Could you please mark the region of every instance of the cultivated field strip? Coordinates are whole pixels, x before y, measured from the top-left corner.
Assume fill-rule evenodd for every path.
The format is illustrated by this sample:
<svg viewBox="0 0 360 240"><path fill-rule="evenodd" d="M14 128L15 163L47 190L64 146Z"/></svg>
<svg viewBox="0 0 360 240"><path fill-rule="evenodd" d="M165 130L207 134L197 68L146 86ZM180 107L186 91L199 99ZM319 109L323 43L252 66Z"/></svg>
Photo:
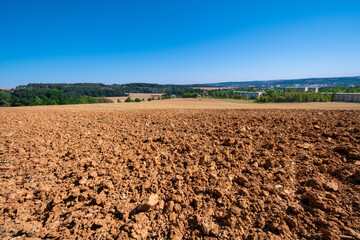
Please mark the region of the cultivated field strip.
<svg viewBox="0 0 360 240"><path fill-rule="evenodd" d="M77 111L69 110L65 107L6 108L0 111L0 234L0 238L7 239L18 237L64 239L74 238L87 239L212 239L336 239L341 238L360 239L360 112L352 110L281 110L147 109L112 111L81 110Z"/></svg>
<svg viewBox="0 0 360 240"><path fill-rule="evenodd" d="M124 103L125 97L115 97L111 99L116 103L92 104L83 104L55 106L39 106L27 107L5 108L0 109L0 112L15 111L19 110L20 112L25 111L49 111L53 110L56 111L60 110L69 111L96 111L94 112L105 111L133 110L143 110L160 109L164 110L175 109L307 109L338 110L360 110L360 103L332 102L299 103L272 103L260 104L241 100L223 99L211 99L207 98L201 99L179 99L157 100L149 102L131 103ZM129 94L133 98L140 96L137 94ZM115 102L120 98L122 103Z"/></svg>

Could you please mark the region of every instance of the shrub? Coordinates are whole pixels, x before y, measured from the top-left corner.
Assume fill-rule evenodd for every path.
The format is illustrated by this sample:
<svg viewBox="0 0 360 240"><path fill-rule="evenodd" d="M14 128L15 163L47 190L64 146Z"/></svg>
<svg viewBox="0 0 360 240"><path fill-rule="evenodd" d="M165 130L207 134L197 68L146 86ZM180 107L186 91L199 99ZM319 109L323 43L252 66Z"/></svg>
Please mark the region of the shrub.
<svg viewBox="0 0 360 240"><path fill-rule="evenodd" d="M127 102L135 102L129 97L124 101Z"/></svg>

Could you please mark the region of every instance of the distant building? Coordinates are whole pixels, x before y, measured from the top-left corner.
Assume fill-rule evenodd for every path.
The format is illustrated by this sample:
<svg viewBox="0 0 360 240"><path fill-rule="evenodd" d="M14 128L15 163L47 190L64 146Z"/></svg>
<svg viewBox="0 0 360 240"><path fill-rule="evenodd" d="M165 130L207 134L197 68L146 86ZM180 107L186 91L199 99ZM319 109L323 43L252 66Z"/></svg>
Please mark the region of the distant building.
<svg viewBox="0 0 360 240"><path fill-rule="evenodd" d="M318 87L286 87L285 90L288 91L290 89L294 89L296 91L300 91L298 92L305 91L303 92L311 91L315 93L318 93Z"/></svg>
<svg viewBox="0 0 360 240"><path fill-rule="evenodd" d="M259 92L243 91L234 91L234 93L239 93L243 96L245 97L248 96L248 99L255 99L261 96L264 92Z"/></svg>
<svg viewBox="0 0 360 240"><path fill-rule="evenodd" d="M178 97L174 94L170 96L172 97L170 98L176 98Z"/></svg>

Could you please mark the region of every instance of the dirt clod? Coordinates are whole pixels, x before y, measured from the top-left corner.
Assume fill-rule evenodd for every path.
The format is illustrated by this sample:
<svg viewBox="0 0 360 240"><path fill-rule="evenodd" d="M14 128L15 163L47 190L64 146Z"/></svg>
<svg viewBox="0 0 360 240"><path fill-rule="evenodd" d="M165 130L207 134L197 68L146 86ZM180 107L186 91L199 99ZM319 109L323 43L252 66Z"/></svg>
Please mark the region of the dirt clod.
<svg viewBox="0 0 360 240"><path fill-rule="evenodd" d="M148 199L138 206L137 211L141 212L142 211L147 211L151 208L158 204L159 200L159 196L156 194L151 194Z"/></svg>

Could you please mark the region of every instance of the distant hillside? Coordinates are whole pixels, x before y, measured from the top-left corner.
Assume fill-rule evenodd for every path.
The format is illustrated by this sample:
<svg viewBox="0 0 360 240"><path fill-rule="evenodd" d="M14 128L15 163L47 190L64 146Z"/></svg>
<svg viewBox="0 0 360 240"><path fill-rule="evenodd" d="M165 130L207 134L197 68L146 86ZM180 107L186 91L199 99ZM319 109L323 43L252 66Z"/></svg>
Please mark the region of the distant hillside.
<svg viewBox="0 0 360 240"><path fill-rule="evenodd" d="M341 86L356 85L360 85L360 75L355 77L345 77L323 78L314 78L300 79L278 80L256 81L232 82L211 83L209 84L194 84L190 86L195 87L263 87L265 88L273 86L274 87L278 86L281 87L290 87L296 85L307 86L311 85L324 86Z"/></svg>
<svg viewBox="0 0 360 240"><path fill-rule="evenodd" d="M304 86L309 86L313 85L325 87L344 86L346 87L350 85L360 85L360 76L355 77L345 77L323 78L294 79L288 80L249 81L239 82L226 82L206 84L179 85L165 84L140 83L118 84L107 85L100 83L86 83L64 84L54 84L50 83L46 84L33 83L16 87L16 89L26 89L30 90L39 89L46 89L59 90L70 96L75 97L87 96L96 97L107 97L126 96L126 93L165 93L169 96L173 94L182 96L185 93L197 93L202 92L198 89L194 89L192 88L207 87L229 87L244 88L255 87L259 88L282 87L293 87L297 85Z"/></svg>
<svg viewBox="0 0 360 240"><path fill-rule="evenodd" d="M181 92L185 90L191 90L191 88L187 86L181 85L172 85L168 84L164 85L157 84L143 83L138 83L120 84L107 85L99 83L87 83L65 84L43 84L31 83L33 84L24 85L16 87L16 89L52 89L59 90L63 92L72 96L84 96L101 97L105 97L126 96L126 93L154 93L177 92Z"/></svg>

